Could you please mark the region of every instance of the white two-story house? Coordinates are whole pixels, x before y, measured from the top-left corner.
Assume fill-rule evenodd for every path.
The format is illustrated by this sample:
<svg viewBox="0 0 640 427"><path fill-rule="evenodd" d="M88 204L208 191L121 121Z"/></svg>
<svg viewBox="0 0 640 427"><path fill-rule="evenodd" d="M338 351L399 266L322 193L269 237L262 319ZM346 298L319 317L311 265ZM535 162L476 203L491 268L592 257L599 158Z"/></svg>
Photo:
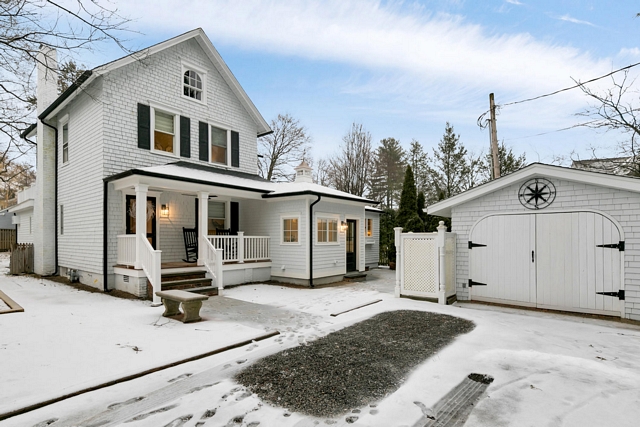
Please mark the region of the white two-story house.
<svg viewBox="0 0 640 427"><path fill-rule="evenodd" d="M365 271L365 247L377 250L378 220L365 218L365 206L376 202L312 183L311 170L304 162L298 168L295 183L275 183L262 180L257 173L257 138L271 132L268 124L256 108L202 30L197 29L86 72L64 94L56 95L56 75L40 64L38 82L38 122L22 134L25 138L37 138L37 172L32 223L35 271L43 275L60 274L78 278L82 283L106 290L116 288L141 296L151 296L161 288L164 275L202 271L215 287L255 281L273 280L310 285L339 280L347 273ZM39 62L55 68L56 51L41 51Z"/></svg>

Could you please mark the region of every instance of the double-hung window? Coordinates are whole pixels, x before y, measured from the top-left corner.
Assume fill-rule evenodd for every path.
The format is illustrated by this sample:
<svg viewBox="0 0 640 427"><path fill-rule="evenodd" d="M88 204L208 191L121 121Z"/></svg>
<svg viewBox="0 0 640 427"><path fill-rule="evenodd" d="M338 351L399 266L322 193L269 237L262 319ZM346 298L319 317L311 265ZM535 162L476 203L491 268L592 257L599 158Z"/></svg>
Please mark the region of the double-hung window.
<svg viewBox="0 0 640 427"><path fill-rule="evenodd" d="M154 150L169 153L176 153L175 147L176 135L175 115L170 113L154 109L154 130L153 134L154 138L153 145Z"/></svg>
<svg viewBox="0 0 640 427"><path fill-rule="evenodd" d="M317 243L338 243L338 219L334 218L317 218Z"/></svg>
<svg viewBox="0 0 640 427"><path fill-rule="evenodd" d="M63 163L67 163L69 159L69 130L68 123L63 124L62 133L62 159Z"/></svg>
<svg viewBox="0 0 640 427"><path fill-rule="evenodd" d="M299 217L282 217L282 244L295 244L299 243L299 229L298 231L299 223Z"/></svg>
<svg viewBox="0 0 640 427"><path fill-rule="evenodd" d="M210 134L210 161L213 163L227 164L228 140L228 131L211 125Z"/></svg>
<svg viewBox="0 0 640 427"><path fill-rule="evenodd" d="M208 201L208 235L215 235L217 229L225 229L226 207L226 203L222 202Z"/></svg>
<svg viewBox="0 0 640 427"><path fill-rule="evenodd" d="M369 218L367 219L366 220L366 237L373 237L373 219Z"/></svg>

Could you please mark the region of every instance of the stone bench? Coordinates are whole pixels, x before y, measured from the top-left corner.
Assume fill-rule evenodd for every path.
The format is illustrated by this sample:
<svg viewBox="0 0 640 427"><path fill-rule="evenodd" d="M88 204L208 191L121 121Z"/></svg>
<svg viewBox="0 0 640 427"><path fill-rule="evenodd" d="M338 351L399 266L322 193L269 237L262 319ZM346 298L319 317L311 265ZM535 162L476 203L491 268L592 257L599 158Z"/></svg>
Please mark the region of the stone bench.
<svg viewBox="0 0 640 427"><path fill-rule="evenodd" d="M182 314L178 307L181 305L183 315L181 321L184 323L195 322L201 320L199 313L203 301L207 300L208 296L189 292L181 290L170 290L166 291L159 291L155 294L161 298L165 309L163 316L167 317Z"/></svg>

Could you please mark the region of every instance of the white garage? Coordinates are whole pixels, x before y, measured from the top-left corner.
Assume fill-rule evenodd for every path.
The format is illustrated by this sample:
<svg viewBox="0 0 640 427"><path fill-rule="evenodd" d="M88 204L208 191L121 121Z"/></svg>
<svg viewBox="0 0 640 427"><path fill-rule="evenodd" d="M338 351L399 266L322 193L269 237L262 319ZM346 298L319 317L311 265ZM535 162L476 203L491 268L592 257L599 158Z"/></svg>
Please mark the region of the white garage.
<svg viewBox="0 0 640 427"><path fill-rule="evenodd" d="M519 171L428 207L428 214L452 217L452 231L457 234L456 292L458 300L472 300L558 310L608 315L640 320L640 179L539 164L533 164Z"/></svg>

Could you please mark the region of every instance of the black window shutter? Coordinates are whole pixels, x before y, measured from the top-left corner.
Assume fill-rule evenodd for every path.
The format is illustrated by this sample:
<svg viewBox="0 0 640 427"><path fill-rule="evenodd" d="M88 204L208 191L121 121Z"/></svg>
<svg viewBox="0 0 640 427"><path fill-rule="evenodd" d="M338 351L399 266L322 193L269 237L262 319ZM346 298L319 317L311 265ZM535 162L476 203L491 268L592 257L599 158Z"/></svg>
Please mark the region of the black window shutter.
<svg viewBox="0 0 640 427"><path fill-rule="evenodd" d="M204 161L208 161L208 124L203 122L199 122L199 159Z"/></svg>
<svg viewBox="0 0 640 427"><path fill-rule="evenodd" d="M239 230L239 203L237 202L230 202L230 234L232 235L236 235Z"/></svg>
<svg viewBox="0 0 640 427"><path fill-rule="evenodd" d="M190 119L187 117L180 116L180 156L188 158L190 157L191 148L190 143L191 139L190 130L191 130L190 125Z"/></svg>
<svg viewBox="0 0 640 427"><path fill-rule="evenodd" d="M239 167L240 160L239 145L239 133L231 130L231 165L234 167Z"/></svg>
<svg viewBox="0 0 640 427"><path fill-rule="evenodd" d="M150 150L150 106L138 103L138 147L144 149Z"/></svg>

